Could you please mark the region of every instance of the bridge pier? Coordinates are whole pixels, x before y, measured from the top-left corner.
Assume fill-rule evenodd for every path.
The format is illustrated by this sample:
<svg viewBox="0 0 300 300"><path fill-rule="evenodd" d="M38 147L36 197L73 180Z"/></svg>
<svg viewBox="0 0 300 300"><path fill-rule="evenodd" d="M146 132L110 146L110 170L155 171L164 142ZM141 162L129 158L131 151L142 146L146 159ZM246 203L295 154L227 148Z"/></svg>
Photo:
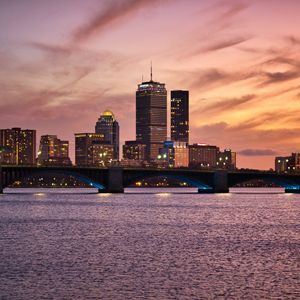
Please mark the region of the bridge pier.
<svg viewBox="0 0 300 300"><path fill-rule="evenodd" d="M216 170L214 174L214 181L213 192L216 193L229 193L228 178L228 171L226 170Z"/></svg>
<svg viewBox="0 0 300 300"><path fill-rule="evenodd" d="M101 193L124 193L123 180L123 169L121 168L111 168L107 170L109 171L108 172L107 185L105 189L99 189L98 192Z"/></svg>
<svg viewBox="0 0 300 300"><path fill-rule="evenodd" d="M228 178L228 171L226 170L216 170L214 173L212 188L200 188L198 189L198 193L203 194L225 193L229 193Z"/></svg>

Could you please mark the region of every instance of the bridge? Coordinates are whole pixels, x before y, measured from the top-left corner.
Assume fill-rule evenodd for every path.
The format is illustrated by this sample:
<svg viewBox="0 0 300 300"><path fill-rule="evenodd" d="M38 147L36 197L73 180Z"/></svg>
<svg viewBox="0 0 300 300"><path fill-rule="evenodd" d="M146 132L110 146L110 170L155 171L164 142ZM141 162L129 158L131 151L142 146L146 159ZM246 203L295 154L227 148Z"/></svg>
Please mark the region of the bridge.
<svg viewBox="0 0 300 300"><path fill-rule="evenodd" d="M284 188L286 192L293 193L300 193L300 175L288 174L278 174L273 172L255 171L244 171L208 170L176 169L125 168L103 168L81 167L49 167L27 166L0 166L0 193L3 193L4 188L8 187L16 181L21 181L31 176L41 176L44 174L60 174L64 176L71 176L87 183L91 186L97 188L99 192L106 193L123 193L125 188L141 180L156 177L164 177L185 182L194 187L198 188L198 193L229 193L229 188L238 184L252 180L262 180L273 183Z"/></svg>

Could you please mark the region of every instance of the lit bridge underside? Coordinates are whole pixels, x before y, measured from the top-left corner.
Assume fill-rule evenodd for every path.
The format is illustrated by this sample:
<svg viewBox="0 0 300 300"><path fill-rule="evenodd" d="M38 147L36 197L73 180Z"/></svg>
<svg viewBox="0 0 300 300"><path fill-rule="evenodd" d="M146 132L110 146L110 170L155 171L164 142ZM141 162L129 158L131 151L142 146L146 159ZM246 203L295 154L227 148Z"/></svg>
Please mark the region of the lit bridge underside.
<svg viewBox="0 0 300 300"><path fill-rule="evenodd" d="M284 188L286 192L295 193L300 193L300 175L295 175L279 174L268 172L253 171L243 172L229 172L222 170L207 171L183 169L145 169L99 168L77 167L47 167L25 166L0 166L0 193L3 193L3 189L9 186L15 182L31 176L42 176L42 174L48 174L55 173L64 176L72 176L98 189L99 192L119 193L123 193L125 188L140 180L156 177L162 177L179 180L197 188L199 193L229 193L229 188L241 183L253 180L262 180L273 183Z"/></svg>

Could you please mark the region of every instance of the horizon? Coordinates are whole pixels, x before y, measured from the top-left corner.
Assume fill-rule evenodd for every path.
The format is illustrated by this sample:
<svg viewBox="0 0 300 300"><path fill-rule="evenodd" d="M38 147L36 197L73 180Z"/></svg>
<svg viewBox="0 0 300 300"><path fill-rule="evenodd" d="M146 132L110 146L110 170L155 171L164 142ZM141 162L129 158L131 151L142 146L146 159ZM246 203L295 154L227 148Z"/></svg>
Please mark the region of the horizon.
<svg viewBox="0 0 300 300"><path fill-rule="evenodd" d="M292 0L283 3L279 0L253 1L224 0L199 2L195 0L155 1L140 0L120 1L42 1L29 0L22 3L2 2L0 14L0 58L2 69L0 76L1 87L0 108L0 128L19 127L37 129L37 147L41 135L49 134L70 142L70 157L74 163L74 133L79 132L94 132L95 123L102 112L108 109L112 111L120 125L121 145L127 140L135 140L135 91L140 79L150 77L150 62L153 61L153 81L165 82L168 93L168 119L170 112L170 90L188 90L190 94L190 144L201 143L216 145L222 149L230 148L237 153L237 168L274 169L274 156L284 156L297 151L300 139L298 135L300 103L300 65L299 61L300 39L298 30L300 23L297 13L300 8L300 1ZM170 132L168 121L168 137Z"/></svg>

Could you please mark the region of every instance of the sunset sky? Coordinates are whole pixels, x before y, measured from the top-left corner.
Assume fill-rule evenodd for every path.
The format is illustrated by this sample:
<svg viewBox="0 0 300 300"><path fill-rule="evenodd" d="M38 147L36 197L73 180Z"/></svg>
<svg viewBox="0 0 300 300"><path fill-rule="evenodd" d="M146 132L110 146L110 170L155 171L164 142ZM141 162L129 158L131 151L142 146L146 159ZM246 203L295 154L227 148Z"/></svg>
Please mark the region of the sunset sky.
<svg viewBox="0 0 300 300"><path fill-rule="evenodd" d="M135 138L135 91L142 78L149 79L149 65L153 62L154 80L166 83L169 98L171 89L186 89L190 91L190 141L217 145L222 148L230 148L238 153L238 166L265 169L273 167L274 156L289 154L300 149L300 0L88 0L0 0L0 128L18 127L36 129L39 136L43 134L57 134L59 138L69 139L71 147L71 158L74 158L74 132L92 132L96 121L102 111L109 109L113 111L121 126L121 143Z"/></svg>

